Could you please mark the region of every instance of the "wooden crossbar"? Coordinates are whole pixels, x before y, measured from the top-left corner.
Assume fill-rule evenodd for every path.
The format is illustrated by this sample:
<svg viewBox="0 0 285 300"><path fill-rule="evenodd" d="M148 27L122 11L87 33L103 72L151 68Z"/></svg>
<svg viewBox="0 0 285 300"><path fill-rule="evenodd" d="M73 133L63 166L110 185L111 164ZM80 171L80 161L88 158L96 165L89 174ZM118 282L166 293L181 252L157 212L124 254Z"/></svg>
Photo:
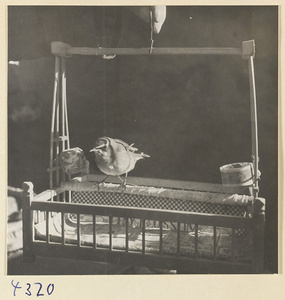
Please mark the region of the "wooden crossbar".
<svg viewBox="0 0 285 300"><path fill-rule="evenodd" d="M133 194L150 197L160 197L172 199L189 200L219 204L237 205L246 206L251 205L253 201L253 197L252 196L233 194L221 193L198 191L193 190L173 189L160 187L152 187L140 185L129 185L127 184L124 191L124 194L129 195L133 195ZM106 183L102 184L97 187L97 185L95 182L79 181L67 181L69 182L62 183L61 187L64 189L77 192L97 192L97 191L109 193L121 193L121 184Z"/></svg>
<svg viewBox="0 0 285 300"><path fill-rule="evenodd" d="M151 48L151 52L149 48L106 48L76 47L72 47L71 45L61 42L56 41L51 43L51 50L52 54L62 57L69 57L73 55L93 55L97 56L110 55L240 55L244 58L248 58L250 56L254 56L255 52L254 40L246 41L242 42L242 47L238 48L226 47L165 47Z"/></svg>
<svg viewBox="0 0 285 300"><path fill-rule="evenodd" d="M119 217L124 217L144 219L150 219L160 221L188 223L213 226L226 227L233 227L243 229L252 228L252 218L247 217L229 216L219 215L215 214L197 213L177 211L143 208L121 207L114 207L106 205L91 205L56 202L43 202L33 201L31 204L31 210L51 211L56 212L75 213L86 214L109 215Z"/></svg>

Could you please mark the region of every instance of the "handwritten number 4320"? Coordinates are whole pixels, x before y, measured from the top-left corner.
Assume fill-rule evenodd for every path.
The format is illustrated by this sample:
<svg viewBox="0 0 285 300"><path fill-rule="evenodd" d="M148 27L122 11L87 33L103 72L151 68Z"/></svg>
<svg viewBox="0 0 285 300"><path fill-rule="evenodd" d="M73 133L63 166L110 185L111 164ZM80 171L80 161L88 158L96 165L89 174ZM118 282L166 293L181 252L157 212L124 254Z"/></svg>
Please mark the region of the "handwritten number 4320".
<svg viewBox="0 0 285 300"><path fill-rule="evenodd" d="M42 290L42 284L38 282L37 282L33 284L36 285L38 289L37 292L37 297L45 295ZM51 295L53 293L54 289L54 284L49 284L46 289L47 295ZM22 287L23 286L19 286L19 282L16 283L18 284L14 284L14 280L13 279L11 283L14 288L14 290L13 295L16 296L16 293L17 289L21 289ZM31 285L30 283L26 283L26 285L27 285L25 294L28 296L31 296L32 294L31 289Z"/></svg>

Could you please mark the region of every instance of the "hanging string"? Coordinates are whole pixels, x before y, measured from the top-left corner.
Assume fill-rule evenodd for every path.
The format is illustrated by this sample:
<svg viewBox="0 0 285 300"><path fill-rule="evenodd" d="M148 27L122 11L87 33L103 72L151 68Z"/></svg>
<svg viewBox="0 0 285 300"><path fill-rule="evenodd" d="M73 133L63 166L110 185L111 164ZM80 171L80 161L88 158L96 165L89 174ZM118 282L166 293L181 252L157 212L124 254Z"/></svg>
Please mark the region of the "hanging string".
<svg viewBox="0 0 285 300"><path fill-rule="evenodd" d="M154 40L153 37L153 13L151 9L150 11L150 25L151 23L150 28L151 32L150 33L150 47L149 54L151 55L152 53Z"/></svg>

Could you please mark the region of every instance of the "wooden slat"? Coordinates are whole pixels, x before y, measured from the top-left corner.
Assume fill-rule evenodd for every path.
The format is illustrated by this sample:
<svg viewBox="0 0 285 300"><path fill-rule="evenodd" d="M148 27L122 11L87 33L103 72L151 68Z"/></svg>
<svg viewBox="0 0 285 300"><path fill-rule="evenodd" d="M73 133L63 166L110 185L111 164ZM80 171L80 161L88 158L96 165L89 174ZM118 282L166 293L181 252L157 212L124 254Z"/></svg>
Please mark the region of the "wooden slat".
<svg viewBox="0 0 285 300"><path fill-rule="evenodd" d="M127 183L129 183L133 185L142 186L160 187L167 188L173 188L185 190L192 190L209 192L226 193L233 194L250 195L249 187L236 187L224 186L221 184L210 183L198 182L185 181L179 180L172 180L155 178L133 177L128 177ZM78 180L83 181L102 181L106 176L98 174L89 174L78 178ZM117 184L121 184L121 182L118 178L110 176L106 181L112 183Z"/></svg>
<svg viewBox="0 0 285 300"><path fill-rule="evenodd" d="M61 105L61 137L63 142L62 145L62 151L64 151L66 149L65 144L65 142L68 138L68 136L66 136L65 125L65 110L66 84L66 58L61 58L61 76L62 74L61 82L62 86L61 93L62 91L61 100L62 100Z"/></svg>
<svg viewBox="0 0 285 300"><path fill-rule="evenodd" d="M198 224L195 224L195 257L197 260L198 256Z"/></svg>
<svg viewBox="0 0 285 300"><path fill-rule="evenodd" d="M59 125L60 119L59 121L60 109L59 93L59 89L57 94L56 111L56 133L54 138L56 138L57 140L55 144L56 144L56 158L60 153L60 145L59 140L58 140L60 134L59 130L60 123ZM56 173L56 186L58 187L60 183L60 170L59 168L55 171ZM56 159L56 163L54 164L58 165L59 163ZM57 195L57 200L58 202L59 198Z"/></svg>
<svg viewBox="0 0 285 300"><path fill-rule="evenodd" d="M128 225L129 219L128 218L124 219L126 220L126 252L128 252L129 248L129 233L128 228L129 230Z"/></svg>
<svg viewBox="0 0 285 300"><path fill-rule="evenodd" d="M109 216L109 249L111 252L113 248L112 241L112 220L113 220L112 216Z"/></svg>
<svg viewBox="0 0 285 300"><path fill-rule="evenodd" d="M96 249L96 215L93 214L92 218L93 216L93 248Z"/></svg>
<svg viewBox="0 0 285 300"><path fill-rule="evenodd" d="M65 191L61 194L62 198L62 201L65 202L66 202L66 192ZM62 180L64 181L65 180L65 176L63 176ZM64 172L63 171L63 173L64 173Z"/></svg>
<svg viewBox="0 0 285 300"><path fill-rule="evenodd" d="M233 263L235 260L235 238L236 232L235 228L232 228L232 232L231 245L231 259Z"/></svg>
<svg viewBox="0 0 285 300"><path fill-rule="evenodd" d="M163 224L161 220L159 223L159 254L162 255L163 251Z"/></svg>
<svg viewBox="0 0 285 300"><path fill-rule="evenodd" d="M61 215L61 219L62 231L62 243L64 246L65 242L65 215L62 211Z"/></svg>
<svg viewBox="0 0 285 300"><path fill-rule="evenodd" d="M31 227L31 241L33 242L35 239L35 225L34 227L35 222L35 218L33 213L31 211L31 218L29 226L30 229Z"/></svg>
<svg viewBox="0 0 285 300"><path fill-rule="evenodd" d="M66 131L65 127L66 123L65 118L66 114L65 113L66 91L66 58L61 58L61 71L62 79L61 77L62 90L61 88L62 93L61 100L62 100L61 105L61 134L60 138L62 138L61 142L62 146L62 150L63 152L66 148L66 143L69 138L70 137L66 135ZM62 177L61 182L65 182L66 180L66 175L64 171L61 171ZM65 202L66 200L65 193L63 193L63 199L61 199Z"/></svg>
<svg viewBox="0 0 285 300"><path fill-rule="evenodd" d="M66 202L66 192L64 191L60 196L60 201ZM65 182L65 174L66 173L62 172L62 177L61 182Z"/></svg>
<svg viewBox="0 0 285 300"><path fill-rule="evenodd" d="M216 258L217 242L217 233L216 226L213 226L213 257L215 261Z"/></svg>
<svg viewBox="0 0 285 300"><path fill-rule="evenodd" d="M34 223L32 224L36 224L40 222L40 212L38 211L34 211Z"/></svg>
<svg viewBox="0 0 285 300"><path fill-rule="evenodd" d="M69 138L66 141L67 150L68 149L70 148L69 131L68 115L67 111L67 107L66 90L66 79L62 82L64 82L64 87L63 85L64 91L64 104L63 108L64 112L65 130L66 136ZM66 72L65 65L64 66L64 73ZM70 179L70 174L69 177Z"/></svg>
<svg viewBox="0 0 285 300"><path fill-rule="evenodd" d="M144 218L142 221L142 254L145 254L145 232L146 228L145 224L146 220Z"/></svg>
<svg viewBox="0 0 285 300"><path fill-rule="evenodd" d="M81 245L81 237L80 222L80 215L81 214L77 213L77 246L80 247Z"/></svg>
<svg viewBox="0 0 285 300"><path fill-rule="evenodd" d="M177 224L177 255L179 258L180 254L180 225L181 225L179 221Z"/></svg>
<svg viewBox="0 0 285 300"><path fill-rule="evenodd" d="M54 85L53 99L52 116L51 124L50 141L50 160L49 165L50 169L52 169L54 161L54 147L53 143L54 133L55 122L56 110L56 105L58 96L59 86L59 81L60 61L60 57L56 55L55 62L55 66ZM54 187L53 186L53 172L49 170L49 174L50 188Z"/></svg>
<svg viewBox="0 0 285 300"><path fill-rule="evenodd" d="M53 140L56 139L55 143L55 148L56 150L55 157L59 157L58 156L60 152L60 143L58 139L60 134L60 128L59 130L60 123L59 115L60 117L60 108L59 93L59 89L57 90L56 103L56 111L55 128L55 132L53 136ZM57 168L55 171L56 178L55 183L57 187L59 186L60 182L60 168ZM59 163L56 159L55 164L57 167L59 164ZM58 201L59 201L59 197L57 194L56 199ZM61 59L60 57L60 61L61 63Z"/></svg>
<svg viewBox="0 0 285 300"><path fill-rule="evenodd" d="M49 244L50 242L49 226L50 212L48 211L46 211L46 243Z"/></svg>
<svg viewBox="0 0 285 300"><path fill-rule="evenodd" d="M121 217L125 217L141 219L149 219L161 221L176 222L181 222L192 224L196 223L202 225L225 227L234 227L244 229L253 227L253 222L252 218L247 217L229 216L197 213L178 211L171 211L141 208L112 207L105 205L85 205L73 203L53 202L43 202L33 201L31 205L31 210L50 210L58 212L87 214L110 215Z"/></svg>

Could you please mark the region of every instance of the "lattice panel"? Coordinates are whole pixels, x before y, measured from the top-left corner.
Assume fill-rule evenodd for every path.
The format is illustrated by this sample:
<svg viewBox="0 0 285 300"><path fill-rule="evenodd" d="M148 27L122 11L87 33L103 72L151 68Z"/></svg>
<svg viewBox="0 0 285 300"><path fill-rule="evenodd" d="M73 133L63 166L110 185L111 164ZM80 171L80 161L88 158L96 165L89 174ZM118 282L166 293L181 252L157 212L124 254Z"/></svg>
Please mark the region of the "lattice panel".
<svg viewBox="0 0 285 300"><path fill-rule="evenodd" d="M72 202L75 203L91 204L115 206L124 207L132 207L147 208L171 210L184 211L203 213L207 213L223 215L241 216L245 216L247 212L247 206L241 205L230 205L188 200L174 199L138 195L138 194L110 193L98 192L72 192Z"/></svg>

